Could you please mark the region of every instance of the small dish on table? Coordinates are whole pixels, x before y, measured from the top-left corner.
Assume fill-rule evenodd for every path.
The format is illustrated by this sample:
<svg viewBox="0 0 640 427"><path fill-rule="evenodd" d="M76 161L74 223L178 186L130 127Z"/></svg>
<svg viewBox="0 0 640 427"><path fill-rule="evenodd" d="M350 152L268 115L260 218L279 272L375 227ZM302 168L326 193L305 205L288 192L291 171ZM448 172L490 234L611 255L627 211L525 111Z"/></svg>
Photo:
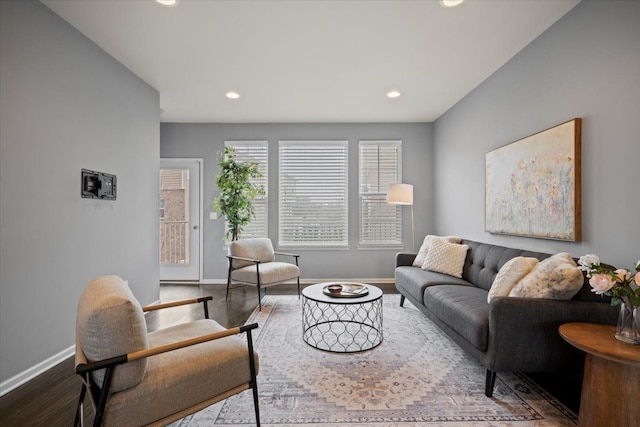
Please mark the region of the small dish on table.
<svg viewBox="0 0 640 427"><path fill-rule="evenodd" d="M341 298L355 298L365 296L369 293L367 286L359 283L334 282L326 284L323 288L323 293L332 297Z"/></svg>

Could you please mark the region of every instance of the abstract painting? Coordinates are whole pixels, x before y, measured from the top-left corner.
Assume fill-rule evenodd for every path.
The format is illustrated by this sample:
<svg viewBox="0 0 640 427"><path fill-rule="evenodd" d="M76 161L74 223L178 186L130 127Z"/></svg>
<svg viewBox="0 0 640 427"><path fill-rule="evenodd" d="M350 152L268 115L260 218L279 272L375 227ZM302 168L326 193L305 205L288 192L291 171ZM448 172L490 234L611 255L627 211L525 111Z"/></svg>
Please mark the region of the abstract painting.
<svg viewBox="0 0 640 427"><path fill-rule="evenodd" d="M581 237L580 209L581 177L581 118L577 118L486 153L485 202L485 230L492 233L571 241L579 241Z"/></svg>

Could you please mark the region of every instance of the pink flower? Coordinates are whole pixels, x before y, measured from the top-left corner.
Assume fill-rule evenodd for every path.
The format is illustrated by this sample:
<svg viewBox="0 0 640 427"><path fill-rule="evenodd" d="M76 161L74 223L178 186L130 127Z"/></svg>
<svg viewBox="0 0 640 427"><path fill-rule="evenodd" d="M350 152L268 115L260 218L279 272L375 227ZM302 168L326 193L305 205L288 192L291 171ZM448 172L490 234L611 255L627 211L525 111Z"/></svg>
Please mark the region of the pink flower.
<svg viewBox="0 0 640 427"><path fill-rule="evenodd" d="M640 286L640 271L636 273L634 277L634 282L635 280L636 285Z"/></svg>
<svg viewBox="0 0 640 427"><path fill-rule="evenodd" d="M594 292L599 295L604 293L611 289L614 285L614 281L611 275L605 274L595 274L590 278L589 282L592 288L592 292Z"/></svg>
<svg viewBox="0 0 640 427"><path fill-rule="evenodd" d="M616 277L616 282L619 283L625 283L631 279L631 275L630 272L624 269L618 269L614 271L614 273Z"/></svg>

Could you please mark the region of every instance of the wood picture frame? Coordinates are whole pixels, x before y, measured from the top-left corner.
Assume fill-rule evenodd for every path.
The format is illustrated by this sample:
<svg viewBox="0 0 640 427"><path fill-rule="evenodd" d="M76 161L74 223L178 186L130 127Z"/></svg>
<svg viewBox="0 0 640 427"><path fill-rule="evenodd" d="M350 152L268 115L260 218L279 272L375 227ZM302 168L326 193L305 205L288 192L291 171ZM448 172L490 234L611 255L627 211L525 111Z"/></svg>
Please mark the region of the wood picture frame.
<svg viewBox="0 0 640 427"><path fill-rule="evenodd" d="M570 241L581 241L581 118L574 119L511 143L486 153L485 164L485 230L491 233Z"/></svg>

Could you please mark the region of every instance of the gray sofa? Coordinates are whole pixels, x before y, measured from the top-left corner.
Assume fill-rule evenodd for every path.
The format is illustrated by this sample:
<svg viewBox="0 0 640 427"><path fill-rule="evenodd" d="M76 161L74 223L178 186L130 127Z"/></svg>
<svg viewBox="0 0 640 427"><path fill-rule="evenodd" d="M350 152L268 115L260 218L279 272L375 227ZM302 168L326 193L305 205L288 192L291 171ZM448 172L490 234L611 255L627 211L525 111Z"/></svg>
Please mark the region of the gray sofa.
<svg viewBox="0 0 640 427"><path fill-rule="evenodd" d="M496 372L550 372L581 369L584 355L566 343L558 334L558 327L565 322L582 321L607 324L616 324L618 311L609 304L610 300L591 293L587 280L573 299L567 301L505 297L495 297L487 304L488 292L498 271L509 260L517 256L535 257L541 260L551 255L510 248L462 239L462 243L469 246L461 279L411 266L416 254L399 252L396 256L395 285L401 295L401 307L406 298L436 324L466 351L474 356L486 369L485 395L492 397Z"/></svg>

